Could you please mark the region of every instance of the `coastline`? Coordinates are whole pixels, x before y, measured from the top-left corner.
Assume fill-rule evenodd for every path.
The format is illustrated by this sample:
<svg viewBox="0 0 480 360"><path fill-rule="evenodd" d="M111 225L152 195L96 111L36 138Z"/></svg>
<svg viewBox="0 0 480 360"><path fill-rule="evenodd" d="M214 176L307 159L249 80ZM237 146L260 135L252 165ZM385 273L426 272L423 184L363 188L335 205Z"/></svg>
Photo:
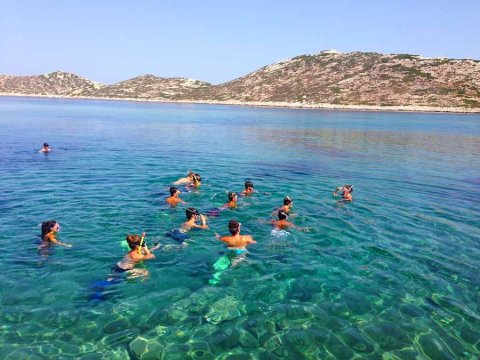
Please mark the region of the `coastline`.
<svg viewBox="0 0 480 360"><path fill-rule="evenodd" d="M435 107L410 105L400 106L353 105L345 105L322 103L305 103L297 102L293 103L287 102L246 102L234 100L223 101L207 100L173 100L151 99L125 98L84 97L80 96L48 95L19 94L13 93L0 93L0 97L16 97L39 98L49 98L79 100L112 101L145 102L154 103L189 104L221 105L232 106L260 107L273 108L307 109L318 110L347 111L370 111L401 112L424 113L447 113L470 114L480 114L480 108Z"/></svg>

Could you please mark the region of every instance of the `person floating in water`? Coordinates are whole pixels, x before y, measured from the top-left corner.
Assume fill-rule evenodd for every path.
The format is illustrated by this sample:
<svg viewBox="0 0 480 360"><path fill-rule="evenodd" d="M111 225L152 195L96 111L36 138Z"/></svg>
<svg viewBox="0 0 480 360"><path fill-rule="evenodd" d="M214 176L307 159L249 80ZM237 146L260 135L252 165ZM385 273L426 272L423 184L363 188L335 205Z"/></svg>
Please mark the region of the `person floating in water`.
<svg viewBox="0 0 480 360"><path fill-rule="evenodd" d="M172 183L176 186L181 185L186 185L192 183L193 181L194 172L190 170L189 169L187 176L179 179Z"/></svg>
<svg viewBox="0 0 480 360"><path fill-rule="evenodd" d="M222 208L222 209L231 208L236 208L237 206L238 195L234 192L229 192L227 196L228 196L228 202L223 205Z"/></svg>
<svg viewBox="0 0 480 360"><path fill-rule="evenodd" d="M213 275L212 279L208 282L213 285L217 284L220 280L221 276L227 269L236 265L245 259L247 251L247 246L251 244L256 244L256 242L251 235L240 235L241 224L236 220L230 220L228 227L231 236L221 236L218 234L215 235L217 239L225 243L229 250L226 255L222 256L215 262L213 266L216 271Z"/></svg>
<svg viewBox="0 0 480 360"><path fill-rule="evenodd" d="M246 179L245 182L244 187L245 185L245 190L242 191L242 195L245 196L247 196L252 194L257 191L255 190L254 189L254 185L252 181L248 179Z"/></svg>
<svg viewBox="0 0 480 360"><path fill-rule="evenodd" d="M42 233L41 237L43 242L48 245L49 244L56 244L68 247L72 247L72 245L65 243L61 242L56 238L58 233L60 229L60 225L58 222L54 220L50 220L50 221L43 222L41 228Z"/></svg>
<svg viewBox="0 0 480 360"><path fill-rule="evenodd" d="M205 216L199 213L197 209L193 208L188 208L187 207L186 212L187 221L182 224L181 229L185 231L189 231L193 228L204 229L208 229L207 221ZM197 223L198 220L200 220L200 224Z"/></svg>
<svg viewBox="0 0 480 360"><path fill-rule="evenodd" d="M44 147L40 150L39 151L39 152L46 153L51 151L51 150L48 143L44 143L43 146Z"/></svg>
<svg viewBox="0 0 480 360"><path fill-rule="evenodd" d="M291 214L292 206L293 208L293 203L292 199L288 196L286 196L283 201L283 205L275 210L272 214L272 216L275 216L280 211L282 211L290 216L295 216L295 214Z"/></svg>
<svg viewBox="0 0 480 360"><path fill-rule="evenodd" d="M352 194L351 194L353 191L353 185L344 185L342 186L338 186L333 193L334 196L338 196L337 194L338 192L342 192L342 200L345 201L352 201L353 199Z"/></svg>
<svg viewBox="0 0 480 360"><path fill-rule="evenodd" d="M200 188L201 184L201 176L197 173L195 173L192 175L192 179L190 183L186 185L186 188L189 190L196 190Z"/></svg>
<svg viewBox="0 0 480 360"><path fill-rule="evenodd" d="M272 225L274 226L274 230L285 230L289 228L295 228L300 230L304 230L304 229L297 226L291 222L288 221L289 215L285 212L280 210L279 212L278 210L278 220L272 220Z"/></svg>
<svg viewBox="0 0 480 360"><path fill-rule="evenodd" d="M187 221L182 224L180 228L171 230L166 233L166 236L169 237L182 244L189 238L188 232L192 229L207 229L209 228L207 224L207 218L203 215L199 213L197 209L191 207L186 209L186 213Z"/></svg>
<svg viewBox="0 0 480 360"><path fill-rule="evenodd" d="M184 203L186 202L179 198L179 196L181 192L175 187L170 187L169 191L170 193L170 197L167 198L166 201L171 207L175 207L180 203L186 204Z"/></svg>
<svg viewBox="0 0 480 360"><path fill-rule="evenodd" d="M145 242L145 237L146 235L144 231L141 236L134 234L129 234L126 236L126 240L130 249L130 250L124 257L121 261L117 263L112 271L113 274L123 273L126 272L130 277L147 276L149 272L145 269L135 269L135 266L140 262L144 260L148 260L156 258L153 251L160 247L157 245L150 250Z"/></svg>

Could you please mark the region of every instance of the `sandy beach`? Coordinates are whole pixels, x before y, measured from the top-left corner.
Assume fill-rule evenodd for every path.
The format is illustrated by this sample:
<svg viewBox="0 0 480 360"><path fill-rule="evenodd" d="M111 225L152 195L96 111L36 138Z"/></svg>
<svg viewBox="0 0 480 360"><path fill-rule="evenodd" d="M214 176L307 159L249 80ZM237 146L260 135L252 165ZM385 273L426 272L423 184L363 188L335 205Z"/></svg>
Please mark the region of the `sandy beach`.
<svg viewBox="0 0 480 360"><path fill-rule="evenodd" d="M480 108L450 107L435 107L407 105L403 106L386 106L364 105L344 105L323 103L281 102L245 102L233 100L225 101L203 100L205 101L189 100L173 100L151 99L125 98L84 97L45 95L36 95L16 94L0 93L0 96L5 97L55 98L62 99L105 101L119 101L142 102L165 103L196 104L222 105L260 107L286 108L301 109L317 109L347 111L376 111L399 112L455 113L480 113Z"/></svg>

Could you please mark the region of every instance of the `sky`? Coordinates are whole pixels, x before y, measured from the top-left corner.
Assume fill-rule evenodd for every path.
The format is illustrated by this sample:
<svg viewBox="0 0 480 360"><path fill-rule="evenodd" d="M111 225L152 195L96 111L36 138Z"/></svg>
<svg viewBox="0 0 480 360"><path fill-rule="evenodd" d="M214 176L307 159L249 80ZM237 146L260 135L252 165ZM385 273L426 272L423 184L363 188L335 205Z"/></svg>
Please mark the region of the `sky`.
<svg viewBox="0 0 480 360"><path fill-rule="evenodd" d="M36 75L60 70L70 72L107 85L145 74L167 77L186 77L217 84L238 78L269 64L304 54L314 54L326 49L335 49L342 52L371 51L382 53L408 53L431 57L469 58L480 59L480 0L288 0L243 0L239 1L159 0L0 0L0 74L21 75Z"/></svg>

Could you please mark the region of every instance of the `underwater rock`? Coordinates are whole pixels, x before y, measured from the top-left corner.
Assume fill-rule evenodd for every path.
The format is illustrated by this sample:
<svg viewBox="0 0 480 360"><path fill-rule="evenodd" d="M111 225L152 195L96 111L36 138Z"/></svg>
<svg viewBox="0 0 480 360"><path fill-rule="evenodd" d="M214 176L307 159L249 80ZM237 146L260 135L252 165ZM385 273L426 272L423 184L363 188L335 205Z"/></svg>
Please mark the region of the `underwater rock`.
<svg viewBox="0 0 480 360"><path fill-rule="evenodd" d="M104 325L103 329L105 333L110 334L118 332L127 329L131 327L131 325L128 320L122 318L110 322Z"/></svg>
<svg viewBox="0 0 480 360"><path fill-rule="evenodd" d="M129 345L129 348L133 356L138 359L141 359L142 355L147 351L147 339L145 339L141 337L137 337L136 339L132 341Z"/></svg>
<svg viewBox="0 0 480 360"><path fill-rule="evenodd" d="M199 341L193 341L188 343L190 351L189 352L194 359L205 360L211 360L215 359L215 357L212 352L207 342Z"/></svg>
<svg viewBox="0 0 480 360"><path fill-rule="evenodd" d="M218 324L224 321L231 320L242 316L241 304L234 296L228 296L219 300L212 304L209 310L205 316L205 319L210 323L214 324Z"/></svg>
<svg viewBox="0 0 480 360"><path fill-rule="evenodd" d="M270 352L272 352L274 351L281 346L282 346L283 342L281 338L278 334L275 334L275 335L269 338L263 345L264 348Z"/></svg>
<svg viewBox="0 0 480 360"><path fill-rule="evenodd" d="M338 337L333 334L331 334L325 345L325 347L328 351L330 353L336 358L341 359L350 359L354 357L355 355L353 351L341 341Z"/></svg>
<svg viewBox="0 0 480 360"><path fill-rule="evenodd" d="M429 357L430 359L441 360L452 360L456 358L447 347L440 338L436 336L431 333L423 334L418 337L418 345L420 346L422 353Z"/></svg>
<svg viewBox="0 0 480 360"><path fill-rule="evenodd" d="M115 347L127 345L129 343L136 337L138 336L139 332L139 330L135 328L130 328L132 329L126 329L106 336L102 339L102 343L110 347Z"/></svg>
<svg viewBox="0 0 480 360"><path fill-rule="evenodd" d="M185 344L172 344L170 345L169 345L165 348L162 360L182 360L192 358L186 355L190 352L189 345Z"/></svg>
<svg viewBox="0 0 480 360"><path fill-rule="evenodd" d="M330 331L325 328L313 325L307 330L308 332L310 337L315 341L317 345L323 346L328 340L330 336Z"/></svg>
<svg viewBox="0 0 480 360"><path fill-rule="evenodd" d="M372 344L368 342L360 332L354 328L350 328L339 334L344 343L356 352L357 354L360 353L364 354L373 352L374 348Z"/></svg>
<svg viewBox="0 0 480 360"><path fill-rule="evenodd" d="M316 343L309 337L308 332L303 329L292 329L286 333L283 337L288 347L293 358L301 358L308 359L319 358L315 355L318 353L318 347Z"/></svg>
<svg viewBox="0 0 480 360"><path fill-rule="evenodd" d="M257 339L249 332L243 329L239 329L240 336L239 340L240 344L243 348L257 348L259 347L259 343Z"/></svg>
<svg viewBox="0 0 480 360"><path fill-rule="evenodd" d="M38 349L35 347L27 347L29 346L25 347L19 348L8 354L4 359L5 360L18 360L22 359L36 360L40 360L44 359L44 356L38 354Z"/></svg>
<svg viewBox="0 0 480 360"><path fill-rule="evenodd" d="M380 324L376 326L366 327L365 332L374 342L378 343L379 347L384 351L391 351L408 347L412 345L412 342L405 332L398 327L389 323L384 324Z"/></svg>
<svg viewBox="0 0 480 360"><path fill-rule="evenodd" d="M238 330L235 327L231 326L229 327L220 329L211 335L209 339L209 343L212 349L220 347L226 349L231 349L237 346L239 342L240 334Z"/></svg>

